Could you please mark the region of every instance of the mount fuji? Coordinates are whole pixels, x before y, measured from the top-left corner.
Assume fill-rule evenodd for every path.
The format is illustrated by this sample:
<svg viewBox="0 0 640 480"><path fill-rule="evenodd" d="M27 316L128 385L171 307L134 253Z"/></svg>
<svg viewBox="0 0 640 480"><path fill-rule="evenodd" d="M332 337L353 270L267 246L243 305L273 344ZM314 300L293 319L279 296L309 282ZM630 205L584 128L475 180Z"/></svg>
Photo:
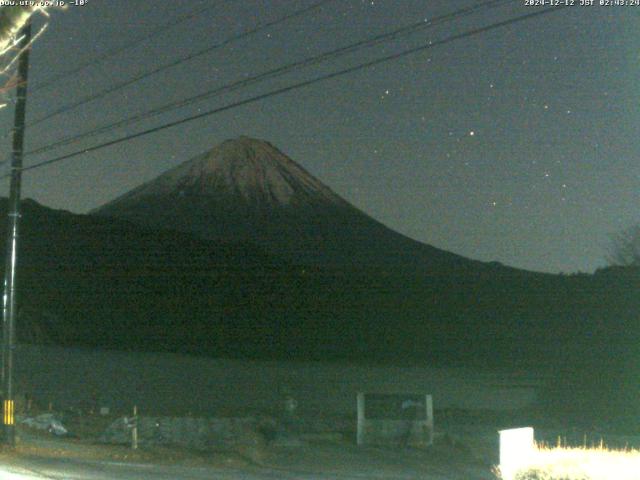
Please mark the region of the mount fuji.
<svg viewBox="0 0 640 480"><path fill-rule="evenodd" d="M245 137L225 141L208 152L184 163L95 210L93 214L115 217L143 225L187 232L206 239L249 242L259 245L269 252L294 263L334 267L415 270L436 273L447 271L474 270L491 265L467 259L408 238L388 228L349 203L268 142Z"/></svg>

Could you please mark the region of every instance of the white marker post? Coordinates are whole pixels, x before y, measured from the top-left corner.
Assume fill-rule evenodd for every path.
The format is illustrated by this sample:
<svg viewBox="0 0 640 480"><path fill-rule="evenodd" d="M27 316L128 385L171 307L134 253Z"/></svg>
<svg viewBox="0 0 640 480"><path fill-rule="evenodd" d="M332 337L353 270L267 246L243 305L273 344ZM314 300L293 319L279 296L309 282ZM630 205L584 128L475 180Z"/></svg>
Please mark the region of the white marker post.
<svg viewBox="0 0 640 480"><path fill-rule="evenodd" d="M138 417L137 406L133 407L132 431L132 449L137 451L138 447Z"/></svg>
<svg viewBox="0 0 640 480"><path fill-rule="evenodd" d="M357 445L363 445L365 440L365 399L364 392L358 392L357 395Z"/></svg>
<svg viewBox="0 0 640 480"><path fill-rule="evenodd" d="M534 429L530 427L504 430L499 431L500 441L500 470L503 480L512 480L517 472L532 461L534 453Z"/></svg>

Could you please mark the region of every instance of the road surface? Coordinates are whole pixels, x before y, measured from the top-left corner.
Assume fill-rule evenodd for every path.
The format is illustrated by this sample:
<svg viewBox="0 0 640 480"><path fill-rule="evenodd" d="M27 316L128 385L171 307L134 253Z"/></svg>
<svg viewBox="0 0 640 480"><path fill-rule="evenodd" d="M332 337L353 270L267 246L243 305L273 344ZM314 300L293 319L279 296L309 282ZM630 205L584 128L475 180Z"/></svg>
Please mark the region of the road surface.
<svg viewBox="0 0 640 480"><path fill-rule="evenodd" d="M31 457L19 459L10 465L0 465L0 477L4 480L174 480L315 480L408 480L412 479L429 480L482 480L494 478L486 475L477 476L470 472L457 472L451 475L435 471L431 474L424 475L406 474L407 475L365 473L351 474L319 473L290 471L282 469L256 468L242 470L210 467L185 467L115 462L104 462L68 459Z"/></svg>

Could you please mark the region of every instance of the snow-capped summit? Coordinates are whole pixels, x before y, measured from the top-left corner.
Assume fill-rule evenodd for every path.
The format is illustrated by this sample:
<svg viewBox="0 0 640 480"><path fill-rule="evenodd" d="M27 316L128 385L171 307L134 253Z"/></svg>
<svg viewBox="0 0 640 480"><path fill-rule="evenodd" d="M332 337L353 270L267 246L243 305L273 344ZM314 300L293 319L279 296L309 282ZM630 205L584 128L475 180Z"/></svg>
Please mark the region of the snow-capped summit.
<svg viewBox="0 0 640 480"><path fill-rule="evenodd" d="M106 209L113 208L122 203L128 203L135 199L160 195L201 196L216 196L225 193L249 204L284 205L299 205L309 202L326 202L338 204L344 201L301 167L268 142L244 137L225 141L207 153L184 163L104 207Z"/></svg>
<svg viewBox="0 0 640 480"><path fill-rule="evenodd" d="M478 263L415 241L389 229L353 206L268 142L245 137L225 141L208 152L182 164L96 210L94 214L118 217L140 224L194 233L201 237L229 241L248 241L262 246L267 250L295 262L354 267L359 266L393 268L467 268Z"/></svg>

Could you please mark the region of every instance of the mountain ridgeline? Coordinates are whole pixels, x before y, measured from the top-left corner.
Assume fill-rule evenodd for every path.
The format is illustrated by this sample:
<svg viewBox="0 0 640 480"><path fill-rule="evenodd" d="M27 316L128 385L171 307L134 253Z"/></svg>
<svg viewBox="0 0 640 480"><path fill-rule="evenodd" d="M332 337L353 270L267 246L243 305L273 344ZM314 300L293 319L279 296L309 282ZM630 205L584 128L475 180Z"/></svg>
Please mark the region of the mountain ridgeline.
<svg viewBox="0 0 640 480"><path fill-rule="evenodd" d="M245 137L224 142L209 152L184 163L92 212L98 215L130 220L134 223L159 228L169 228L193 234L205 239L250 242L285 260L301 264L347 269L422 270L433 272L472 271L484 268L482 264L415 241L391 230L348 203L269 143Z"/></svg>
<svg viewBox="0 0 640 480"><path fill-rule="evenodd" d="M245 138L227 142L141 186L86 216L51 210L32 201L24 201L18 275L19 337L24 341L50 341L58 344L133 350L185 352L219 357L353 361L487 366L600 364L604 362L630 362L640 346L638 272L632 269L606 269L591 275L553 275L530 272L471 260L407 238L392 231L348 203L267 142ZM6 216L6 200L0 212Z"/></svg>

